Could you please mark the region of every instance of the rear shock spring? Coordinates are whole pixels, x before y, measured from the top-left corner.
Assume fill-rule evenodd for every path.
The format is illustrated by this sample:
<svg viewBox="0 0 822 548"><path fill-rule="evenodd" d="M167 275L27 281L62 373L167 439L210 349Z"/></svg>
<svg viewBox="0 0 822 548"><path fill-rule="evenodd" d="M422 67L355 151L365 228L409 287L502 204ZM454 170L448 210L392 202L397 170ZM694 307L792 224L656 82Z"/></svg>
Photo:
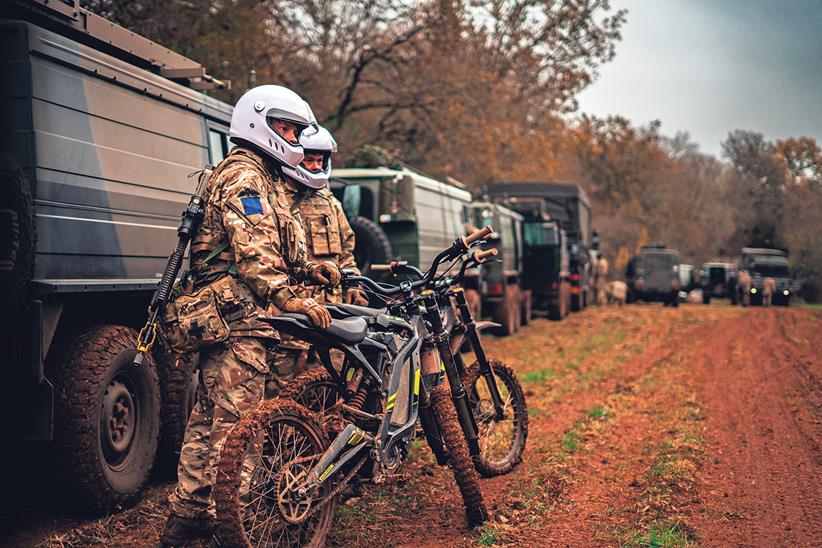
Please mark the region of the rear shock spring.
<svg viewBox="0 0 822 548"><path fill-rule="evenodd" d="M361 410L365 403L367 396L367 392L366 383L362 382L360 385L356 393L348 403L349 406L356 409Z"/></svg>

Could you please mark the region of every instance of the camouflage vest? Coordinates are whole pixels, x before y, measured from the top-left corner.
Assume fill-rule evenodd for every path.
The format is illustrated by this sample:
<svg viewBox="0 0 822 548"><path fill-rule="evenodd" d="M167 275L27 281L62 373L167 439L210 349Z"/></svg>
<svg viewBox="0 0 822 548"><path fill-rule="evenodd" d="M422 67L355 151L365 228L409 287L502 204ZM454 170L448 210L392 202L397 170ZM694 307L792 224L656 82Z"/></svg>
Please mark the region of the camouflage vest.
<svg viewBox="0 0 822 548"><path fill-rule="evenodd" d="M341 228L337 214L332 205L333 196L328 189L322 189L315 191L302 191L296 194L295 203L298 207L301 222L305 231L307 243L307 260L314 262L331 261L339 265L342 252ZM314 287L304 287L300 293L301 297L314 297L318 302L335 303L342 302L342 291L339 286L329 290L324 290Z"/></svg>

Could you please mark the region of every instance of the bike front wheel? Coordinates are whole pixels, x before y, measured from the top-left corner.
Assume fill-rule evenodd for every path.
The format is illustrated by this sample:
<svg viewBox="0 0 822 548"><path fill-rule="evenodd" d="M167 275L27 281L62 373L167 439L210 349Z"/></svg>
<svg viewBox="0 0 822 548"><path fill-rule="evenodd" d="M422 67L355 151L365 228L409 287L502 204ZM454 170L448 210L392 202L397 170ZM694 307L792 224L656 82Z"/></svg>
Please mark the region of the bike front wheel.
<svg viewBox="0 0 822 548"><path fill-rule="evenodd" d="M241 547L260 546L303 546L322 547L331 526L336 500L322 501L325 492L321 492L298 499L294 497L288 487L307 473L329 445L328 439L310 411L293 401L274 399L263 402L241 419L232 429L221 452L214 491L217 513L217 536L224 545Z"/></svg>
<svg viewBox="0 0 822 548"><path fill-rule="evenodd" d="M481 374L479 362L474 362L466 371L463 381L478 428L480 453L473 458L475 468L485 478L509 473L520 464L525 449L528 431L528 417L526 401L522 388L512 368L496 359L489 359L489 364L493 371L503 406L502 418L498 416L494 407L486 378Z"/></svg>

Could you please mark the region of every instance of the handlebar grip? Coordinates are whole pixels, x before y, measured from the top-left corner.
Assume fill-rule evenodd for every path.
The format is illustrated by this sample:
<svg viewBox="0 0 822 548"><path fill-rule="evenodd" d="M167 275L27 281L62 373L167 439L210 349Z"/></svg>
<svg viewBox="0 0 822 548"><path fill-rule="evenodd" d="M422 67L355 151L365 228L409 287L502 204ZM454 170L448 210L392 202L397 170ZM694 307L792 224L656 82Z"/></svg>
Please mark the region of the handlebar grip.
<svg viewBox="0 0 822 548"><path fill-rule="evenodd" d="M493 232L493 228L490 226L486 226L463 238L464 243L468 246L474 242L487 236Z"/></svg>
<svg viewBox="0 0 822 548"><path fill-rule="evenodd" d="M380 272L388 272L392 270L392 265L390 264L373 264L369 267L371 271Z"/></svg>
<svg viewBox="0 0 822 548"><path fill-rule="evenodd" d="M498 254L498 250L495 248L490 249L477 252L474 256L475 260L480 263L484 262L485 260Z"/></svg>

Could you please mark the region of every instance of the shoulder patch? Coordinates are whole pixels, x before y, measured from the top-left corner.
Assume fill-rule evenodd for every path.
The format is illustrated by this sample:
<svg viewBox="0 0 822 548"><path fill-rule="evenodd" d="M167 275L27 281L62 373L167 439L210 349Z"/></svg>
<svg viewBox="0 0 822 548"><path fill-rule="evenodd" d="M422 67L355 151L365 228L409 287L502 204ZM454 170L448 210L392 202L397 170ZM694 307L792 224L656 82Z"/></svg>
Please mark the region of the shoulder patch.
<svg viewBox="0 0 822 548"><path fill-rule="evenodd" d="M249 196L245 197L240 198L243 208L244 214L248 216L263 213L263 209L260 197L258 196Z"/></svg>

